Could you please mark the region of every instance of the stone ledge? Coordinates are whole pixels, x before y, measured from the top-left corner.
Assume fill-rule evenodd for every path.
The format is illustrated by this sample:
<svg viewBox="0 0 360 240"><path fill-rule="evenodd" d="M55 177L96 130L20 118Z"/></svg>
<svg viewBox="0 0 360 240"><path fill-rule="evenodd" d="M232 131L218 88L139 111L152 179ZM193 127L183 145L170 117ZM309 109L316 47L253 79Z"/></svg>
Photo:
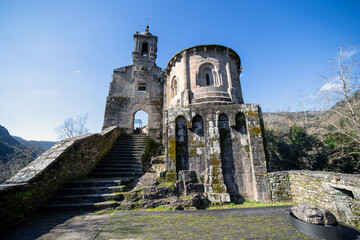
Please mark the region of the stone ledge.
<svg viewBox="0 0 360 240"><path fill-rule="evenodd" d="M298 202L304 202L320 206L334 213L339 220L352 226L356 226L360 225L360 213L355 210L359 207L360 195L360 174L349 174L326 172L316 171L290 170L292 171L274 172L268 174L269 178L271 193L273 201L283 201L292 200Z"/></svg>
<svg viewBox="0 0 360 240"><path fill-rule="evenodd" d="M0 207L2 210L0 213L0 230L14 224L31 215L39 208L53 195L62 188L63 185L69 180L83 177L87 175L105 155L111 148L119 136L123 134L123 129L116 127L110 127L97 134L87 134L64 140L58 143L38 157L37 159L21 170L14 176L0 186Z"/></svg>

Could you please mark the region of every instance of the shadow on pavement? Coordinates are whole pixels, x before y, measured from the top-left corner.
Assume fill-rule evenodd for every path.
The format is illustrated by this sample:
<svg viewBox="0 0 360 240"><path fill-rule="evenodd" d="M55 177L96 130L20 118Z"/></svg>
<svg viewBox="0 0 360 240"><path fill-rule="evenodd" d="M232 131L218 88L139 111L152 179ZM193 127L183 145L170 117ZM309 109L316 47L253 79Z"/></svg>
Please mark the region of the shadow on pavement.
<svg viewBox="0 0 360 240"><path fill-rule="evenodd" d="M57 229L66 228L69 224L75 220L75 217L80 215L87 214L84 212L76 212L72 213L55 213L51 214L49 213L39 214L28 220L24 222L14 226L8 229L1 233L0 240L32 240L40 238L43 235L49 232L56 227Z"/></svg>
<svg viewBox="0 0 360 240"><path fill-rule="evenodd" d="M343 235L343 239L346 240L360 240L360 230L357 229L346 225L341 224L341 230Z"/></svg>

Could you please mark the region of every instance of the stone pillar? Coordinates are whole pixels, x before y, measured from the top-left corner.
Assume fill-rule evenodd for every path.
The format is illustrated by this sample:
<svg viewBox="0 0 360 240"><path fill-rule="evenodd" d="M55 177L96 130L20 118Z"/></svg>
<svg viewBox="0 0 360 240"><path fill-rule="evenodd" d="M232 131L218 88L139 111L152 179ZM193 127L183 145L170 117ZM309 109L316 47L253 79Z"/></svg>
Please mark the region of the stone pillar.
<svg viewBox="0 0 360 240"><path fill-rule="evenodd" d="M166 113L166 132L164 141L166 150L165 155L167 159L165 168L166 168L167 173L166 177L167 181L176 181L177 179L176 166L176 123L175 121L176 115L168 111Z"/></svg>
<svg viewBox="0 0 360 240"><path fill-rule="evenodd" d="M230 67L230 59L229 54L229 50L227 47L226 54L226 60L227 58L226 68L228 83L228 93L233 103L233 96L232 92L233 90L232 83L232 79Z"/></svg>
<svg viewBox="0 0 360 240"><path fill-rule="evenodd" d="M189 87L188 70L187 66L188 64L187 57L187 53L185 50L182 54L183 70L184 89L184 94L182 95L183 97L182 106L187 107L189 106Z"/></svg>
<svg viewBox="0 0 360 240"><path fill-rule="evenodd" d="M253 177L253 186L254 196L256 201L264 202L271 201L269 185L268 179L264 145L263 140L263 134L260 121L259 108L257 105L253 105L246 113L248 132L249 150L251 161L251 165Z"/></svg>
<svg viewBox="0 0 360 240"><path fill-rule="evenodd" d="M223 179L222 166L220 151L220 138L217 123L217 114L214 112L212 112L208 114L207 113L205 122L208 130L206 136L207 140L206 142L206 146L209 150L207 154L208 160L208 165L206 171L205 181L204 188L208 199L213 202L230 202L230 196L227 192L227 189Z"/></svg>

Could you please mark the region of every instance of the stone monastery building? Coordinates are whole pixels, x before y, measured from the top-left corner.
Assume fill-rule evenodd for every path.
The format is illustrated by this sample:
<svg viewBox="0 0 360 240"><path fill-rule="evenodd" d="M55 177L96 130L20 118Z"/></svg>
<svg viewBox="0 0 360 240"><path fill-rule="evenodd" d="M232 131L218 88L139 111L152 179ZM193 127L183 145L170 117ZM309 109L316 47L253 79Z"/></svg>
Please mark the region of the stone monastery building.
<svg viewBox="0 0 360 240"><path fill-rule="evenodd" d="M165 149L165 166L168 180L177 180L179 171L183 173L195 171L199 182L203 185L205 193L211 201L230 201L230 197L261 201L270 201L266 162L264 148L261 110L258 104L244 104L239 76L242 70L240 56L233 50L224 46L212 44L189 47L175 54L170 60L164 71L156 65L157 49L157 37L151 34L147 25L145 32L134 34L134 50L132 54L133 64L128 66L115 69L107 98L103 128L111 126L119 126L125 128L129 134L133 133L135 112L142 110L148 114L148 134L154 141L162 141Z"/></svg>

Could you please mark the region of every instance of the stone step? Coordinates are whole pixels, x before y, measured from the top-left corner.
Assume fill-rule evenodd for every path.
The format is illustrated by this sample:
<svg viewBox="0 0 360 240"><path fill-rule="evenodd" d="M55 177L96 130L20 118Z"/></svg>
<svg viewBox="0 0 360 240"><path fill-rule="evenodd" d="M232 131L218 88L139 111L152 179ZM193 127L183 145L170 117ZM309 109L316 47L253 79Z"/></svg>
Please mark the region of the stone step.
<svg viewBox="0 0 360 240"><path fill-rule="evenodd" d="M98 178L96 179L90 179L78 181L74 181L66 183L65 186L65 187L70 188L74 188L81 187L79 188L90 187L106 187L119 186L124 185L128 180L129 182L129 178L127 178L105 179Z"/></svg>
<svg viewBox="0 0 360 240"><path fill-rule="evenodd" d="M73 203L87 203L102 202L112 200L117 201L121 201L125 198L124 197L122 193L109 193L105 194L88 194L68 195L59 195L54 197L54 204Z"/></svg>
<svg viewBox="0 0 360 240"><path fill-rule="evenodd" d="M99 202L79 203L72 203L52 204L46 205L44 210L57 211L89 211L107 209L114 209L120 205L117 201L111 200L112 201Z"/></svg>
<svg viewBox="0 0 360 240"><path fill-rule="evenodd" d="M129 168L142 169L141 163L140 162L132 163L134 162L128 163L126 163L118 161L113 161L115 162L103 162L97 165L96 168L109 168L113 167L117 168L121 167L125 168Z"/></svg>
<svg viewBox="0 0 360 240"><path fill-rule="evenodd" d="M104 173L111 172L116 173L114 172L119 173L127 173L136 172L140 172L143 170L140 168L137 169L133 168L95 168L92 173L100 173L98 172Z"/></svg>
<svg viewBox="0 0 360 240"><path fill-rule="evenodd" d="M108 152L111 152L115 150L144 150L146 148L146 144L144 143L143 143L136 145L131 144L127 143L123 143L125 144L118 145L114 145L112 150Z"/></svg>
<svg viewBox="0 0 360 240"><path fill-rule="evenodd" d="M103 158L105 159L102 160L111 159L139 159L143 156L139 155L138 156L129 154L127 155L122 155L118 154L116 155L109 155Z"/></svg>
<svg viewBox="0 0 360 240"><path fill-rule="evenodd" d="M129 178L142 175L144 173L140 172L139 173L131 172L126 173L110 172L95 172L95 171L90 174L91 177L106 178L123 177L129 177Z"/></svg>
<svg viewBox="0 0 360 240"><path fill-rule="evenodd" d="M127 186L122 185L122 186L101 187L88 187L70 188L66 188L61 191L59 195L70 195L89 194L105 194L110 193L121 192L125 191L126 187Z"/></svg>
<svg viewBox="0 0 360 240"><path fill-rule="evenodd" d="M98 171L105 172L111 172L109 171L116 172L135 172L142 171L142 168L140 167L135 167L137 168L132 167L128 168L120 166L114 167L115 166L108 167L110 166L98 166L92 171L100 172Z"/></svg>
<svg viewBox="0 0 360 240"><path fill-rule="evenodd" d="M141 166L141 160L139 159L134 159L136 158L128 159L130 158L124 159L111 158L109 159L105 159L101 162L98 164L140 164Z"/></svg>
<svg viewBox="0 0 360 240"><path fill-rule="evenodd" d="M124 152L114 152L109 154L104 158L109 157L140 157L144 154L142 152L136 153L134 153L126 151Z"/></svg>
<svg viewBox="0 0 360 240"><path fill-rule="evenodd" d="M144 152L143 149L139 149L127 148L120 148L116 149L112 149L112 150L108 152L108 154L119 153L125 153L123 152L129 153L142 154Z"/></svg>

